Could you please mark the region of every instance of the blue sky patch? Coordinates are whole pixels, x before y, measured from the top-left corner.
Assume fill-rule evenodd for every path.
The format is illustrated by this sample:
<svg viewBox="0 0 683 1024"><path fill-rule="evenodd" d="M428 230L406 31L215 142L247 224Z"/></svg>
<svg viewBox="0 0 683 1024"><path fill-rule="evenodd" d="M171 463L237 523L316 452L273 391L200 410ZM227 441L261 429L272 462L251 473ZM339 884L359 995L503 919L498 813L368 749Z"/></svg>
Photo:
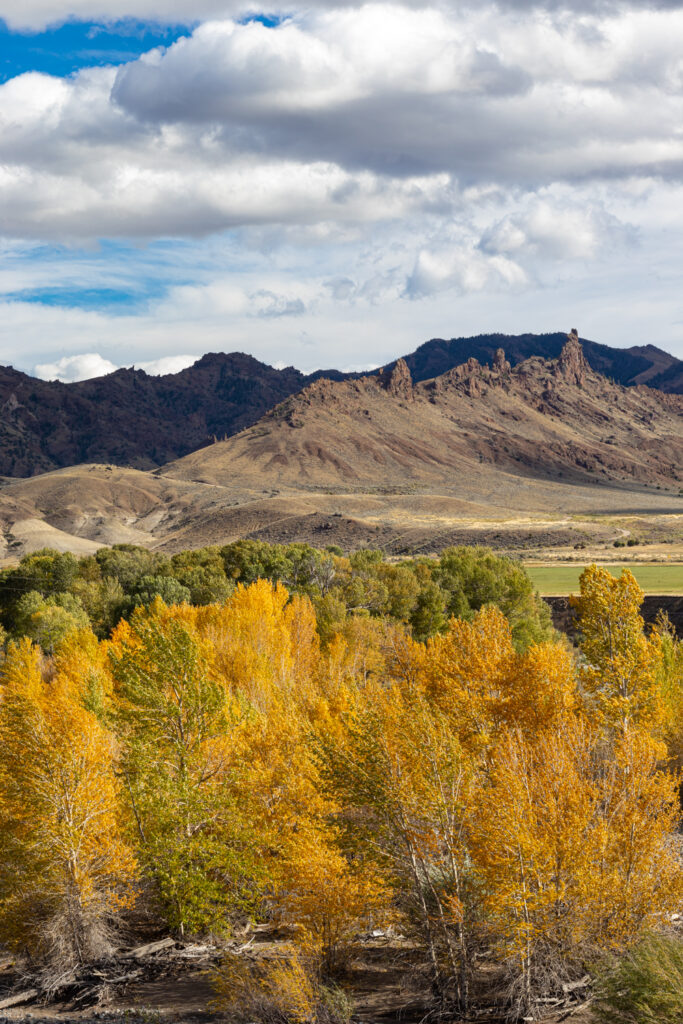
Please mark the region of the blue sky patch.
<svg viewBox="0 0 683 1024"><path fill-rule="evenodd" d="M27 71L36 71L60 77L64 77L84 67L123 64L158 46L169 46L179 38L190 33L191 27L180 25L167 25L129 20L103 25L94 23L71 22L37 33L14 32L9 30L4 21L0 18L0 84Z"/></svg>
<svg viewBox="0 0 683 1024"><path fill-rule="evenodd" d="M248 24L253 22L257 22L268 28L276 28L286 20L289 15L257 14L253 14L240 19L240 24Z"/></svg>
<svg viewBox="0 0 683 1024"><path fill-rule="evenodd" d="M143 294L121 289L104 287L98 288L50 287L20 290L3 295L3 301L31 303L38 303L45 306L61 308L73 308L106 312L111 315L138 312L145 308L151 299L164 295L167 290L165 286L147 283Z"/></svg>

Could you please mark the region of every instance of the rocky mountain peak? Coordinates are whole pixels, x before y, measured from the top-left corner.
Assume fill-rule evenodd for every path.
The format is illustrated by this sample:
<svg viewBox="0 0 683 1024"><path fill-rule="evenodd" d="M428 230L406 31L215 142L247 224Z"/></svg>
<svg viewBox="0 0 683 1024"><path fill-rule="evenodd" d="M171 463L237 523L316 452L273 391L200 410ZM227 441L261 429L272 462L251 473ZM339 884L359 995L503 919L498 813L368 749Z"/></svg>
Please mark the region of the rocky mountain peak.
<svg viewBox="0 0 683 1024"><path fill-rule="evenodd" d="M576 328L571 329L567 341L562 349L556 364L556 375L568 382L579 386L583 385L589 366L585 358Z"/></svg>
<svg viewBox="0 0 683 1024"><path fill-rule="evenodd" d="M413 399L413 384L411 374L405 359L399 358L389 375L385 370L381 375L384 386L389 393L395 397L409 401Z"/></svg>

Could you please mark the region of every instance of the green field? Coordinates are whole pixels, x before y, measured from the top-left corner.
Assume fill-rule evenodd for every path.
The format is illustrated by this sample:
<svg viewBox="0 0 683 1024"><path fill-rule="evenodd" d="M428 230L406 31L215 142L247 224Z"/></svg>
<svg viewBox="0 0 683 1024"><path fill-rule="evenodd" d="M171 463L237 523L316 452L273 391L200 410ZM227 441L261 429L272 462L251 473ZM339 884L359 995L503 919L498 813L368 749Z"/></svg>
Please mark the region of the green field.
<svg viewBox="0 0 683 1024"><path fill-rule="evenodd" d="M683 564L648 564L644 565L634 564L626 566L608 563L607 567L612 574L618 576L623 568L627 568L633 573L641 587L646 594L674 595L683 594ZM541 595L565 595L579 591L579 577L585 566L581 565L558 565L556 566L526 566L527 572Z"/></svg>

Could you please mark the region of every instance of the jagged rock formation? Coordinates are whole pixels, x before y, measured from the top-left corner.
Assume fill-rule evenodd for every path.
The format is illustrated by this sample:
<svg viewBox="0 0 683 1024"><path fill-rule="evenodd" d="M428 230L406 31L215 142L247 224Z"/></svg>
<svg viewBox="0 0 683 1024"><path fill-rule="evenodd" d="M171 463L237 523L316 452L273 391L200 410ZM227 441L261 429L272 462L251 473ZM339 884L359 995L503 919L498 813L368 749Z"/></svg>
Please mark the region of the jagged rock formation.
<svg viewBox="0 0 683 1024"><path fill-rule="evenodd" d="M401 357L394 365L392 369L381 370L379 375L388 393L398 399L409 401L413 401L413 384L411 375L406 362Z"/></svg>
<svg viewBox="0 0 683 1024"><path fill-rule="evenodd" d="M474 357L482 364L494 365L497 351L503 348L512 366L534 356L552 359L558 358L568 336L560 332L540 335L529 334L519 335L485 334L466 338L434 339L425 343L405 358L414 381L418 382L436 377ZM581 339L585 360L591 368L625 386L644 384L671 393L683 393L683 362L653 345L615 348L585 339Z"/></svg>
<svg viewBox="0 0 683 1024"><path fill-rule="evenodd" d="M493 362L493 369L497 372L502 374L509 373L511 369L511 364L506 358L504 349L501 347L496 350Z"/></svg>
<svg viewBox="0 0 683 1024"><path fill-rule="evenodd" d="M163 474L183 479L222 482L229 478L271 487L383 487L427 486L457 490L464 476L485 474L487 468L517 476L595 485L678 488L683 480L683 397L661 394L646 387L624 388L595 373L585 360L577 334L573 330L555 361L534 357L511 369L502 351L497 354L492 368L472 359L432 380L413 385L403 360L392 371L345 382L319 381L265 416L258 425L221 444L213 445L163 469Z"/></svg>
<svg viewBox="0 0 683 1024"><path fill-rule="evenodd" d="M557 375L562 377L567 382L582 386L590 368L585 358L579 339L578 333L574 327L570 333L557 361L556 369Z"/></svg>

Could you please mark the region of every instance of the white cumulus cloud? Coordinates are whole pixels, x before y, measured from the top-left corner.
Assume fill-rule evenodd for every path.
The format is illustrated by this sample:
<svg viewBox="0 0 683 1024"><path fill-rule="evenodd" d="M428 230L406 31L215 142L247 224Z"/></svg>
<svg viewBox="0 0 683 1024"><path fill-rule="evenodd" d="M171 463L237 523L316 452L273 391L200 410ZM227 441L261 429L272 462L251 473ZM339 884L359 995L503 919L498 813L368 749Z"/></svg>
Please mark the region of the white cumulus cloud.
<svg viewBox="0 0 683 1024"><path fill-rule="evenodd" d="M64 356L52 363L41 363L36 365L33 372L39 379L61 381L67 383L81 381L103 376L121 368L98 353L84 353L70 356ZM156 376L177 373L193 364L197 359L197 355L173 355L148 361L136 362L133 366L137 369L143 370L150 375Z"/></svg>
<svg viewBox="0 0 683 1024"><path fill-rule="evenodd" d="M43 380L57 380L65 382L74 382L102 376L112 372L118 368L115 364L96 353L85 353L80 355L65 356L53 363L37 364L34 369L35 375Z"/></svg>
<svg viewBox="0 0 683 1024"><path fill-rule="evenodd" d="M5 236L20 238L197 237L240 227L366 225L420 213L453 213L464 189L490 186L527 193L560 182L568 184L647 177L679 179L683 173L683 63L677 42L683 34L683 10L638 11L569 17L534 11L521 14L485 4L475 10L438 8L410 9L395 3L368 3L361 7L306 11L273 28L227 20L206 21L167 49L156 49L118 68L89 68L65 80L30 72L0 85L0 221Z"/></svg>

